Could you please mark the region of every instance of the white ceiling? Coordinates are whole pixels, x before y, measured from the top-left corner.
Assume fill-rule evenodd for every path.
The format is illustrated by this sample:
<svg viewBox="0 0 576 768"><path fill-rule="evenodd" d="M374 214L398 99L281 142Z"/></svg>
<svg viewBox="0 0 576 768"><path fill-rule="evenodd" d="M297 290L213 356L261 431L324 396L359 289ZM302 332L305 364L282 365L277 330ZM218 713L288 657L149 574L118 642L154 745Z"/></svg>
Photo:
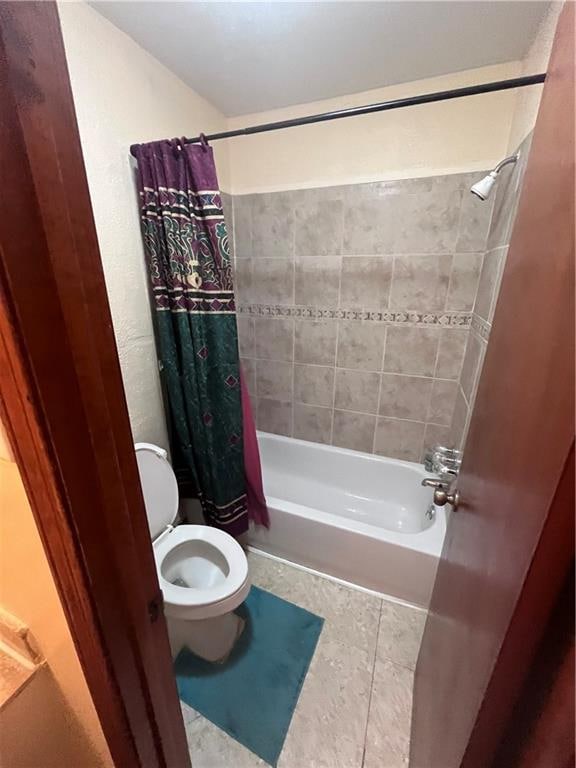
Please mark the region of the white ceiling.
<svg viewBox="0 0 576 768"><path fill-rule="evenodd" d="M384 1L368 2L91 2L95 8L228 116L262 111L522 58L530 44L549 3L513 1L507 2L462 0L447 2Z"/></svg>

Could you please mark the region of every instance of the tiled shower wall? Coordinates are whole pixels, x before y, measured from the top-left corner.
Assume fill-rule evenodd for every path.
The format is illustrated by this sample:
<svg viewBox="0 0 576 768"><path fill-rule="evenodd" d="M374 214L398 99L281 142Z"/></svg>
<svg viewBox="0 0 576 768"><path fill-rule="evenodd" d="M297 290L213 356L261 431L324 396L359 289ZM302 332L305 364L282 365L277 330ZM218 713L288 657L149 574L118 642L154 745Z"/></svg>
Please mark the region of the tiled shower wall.
<svg viewBox="0 0 576 768"><path fill-rule="evenodd" d="M520 158L516 166L509 166L503 170L497 186L492 216L482 261L482 266L467 345L458 385L458 391L452 420L451 439L462 448L465 441L488 343L505 263L517 209L531 142L532 133L519 146Z"/></svg>
<svg viewBox="0 0 576 768"><path fill-rule="evenodd" d="M239 196L225 200L233 242L241 356L254 403L258 428L303 439L418 461L426 446L438 442L458 442L467 419L454 419L456 403L463 390L461 373L491 219L492 202L481 203L468 190L482 172L407 180Z"/></svg>

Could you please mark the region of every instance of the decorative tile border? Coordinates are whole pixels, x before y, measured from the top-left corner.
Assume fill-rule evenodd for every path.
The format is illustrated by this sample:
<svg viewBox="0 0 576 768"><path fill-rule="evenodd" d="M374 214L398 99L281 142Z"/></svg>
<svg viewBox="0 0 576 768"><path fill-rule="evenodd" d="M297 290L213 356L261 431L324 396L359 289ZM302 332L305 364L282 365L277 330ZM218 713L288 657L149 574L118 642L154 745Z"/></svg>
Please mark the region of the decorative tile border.
<svg viewBox="0 0 576 768"><path fill-rule="evenodd" d="M484 341L488 341L491 329L491 324L486 321L478 315L474 313L472 316L471 329L477 333Z"/></svg>
<svg viewBox="0 0 576 768"><path fill-rule="evenodd" d="M315 320L321 319L340 320L353 320L385 323L399 325L407 325L424 326L436 325L448 327L470 328L473 316L467 312L431 312L425 313L414 311L379 311L359 309L346 309L305 306L250 304L242 304L237 307L238 314L246 316L292 317Z"/></svg>

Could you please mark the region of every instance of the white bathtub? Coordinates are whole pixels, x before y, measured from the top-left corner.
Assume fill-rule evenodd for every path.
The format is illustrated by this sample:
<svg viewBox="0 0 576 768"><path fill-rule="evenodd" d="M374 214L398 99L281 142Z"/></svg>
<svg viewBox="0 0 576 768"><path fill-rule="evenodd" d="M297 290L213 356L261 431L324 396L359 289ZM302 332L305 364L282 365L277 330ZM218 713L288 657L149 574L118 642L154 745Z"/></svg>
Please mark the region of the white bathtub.
<svg viewBox="0 0 576 768"><path fill-rule="evenodd" d="M432 490L421 486L421 479L427 475L421 465L265 433L259 433L264 485L271 521L270 530L252 527L249 542L253 548L352 583L424 607L428 606L446 528L446 519L443 508L436 507L434 519L427 517L426 512L432 501Z"/></svg>

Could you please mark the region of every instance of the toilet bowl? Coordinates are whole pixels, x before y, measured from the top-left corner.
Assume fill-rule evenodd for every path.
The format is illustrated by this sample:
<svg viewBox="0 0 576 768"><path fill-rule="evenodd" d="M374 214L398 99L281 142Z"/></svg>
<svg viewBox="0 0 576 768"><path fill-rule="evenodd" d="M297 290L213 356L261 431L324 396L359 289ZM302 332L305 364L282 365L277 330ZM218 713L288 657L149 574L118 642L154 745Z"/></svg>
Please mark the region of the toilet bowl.
<svg viewBox="0 0 576 768"><path fill-rule="evenodd" d="M178 510L179 496L175 475L168 461L166 451L150 443L137 443L135 447L138 466L159 581L163 596L172 652L175 656L184 644L198 655L210 661L222 661L227 657L242 631L245 622L232 612L245 600L250 589L247 558L239 543L226 532L204 525L174 524Z"/></svg>

